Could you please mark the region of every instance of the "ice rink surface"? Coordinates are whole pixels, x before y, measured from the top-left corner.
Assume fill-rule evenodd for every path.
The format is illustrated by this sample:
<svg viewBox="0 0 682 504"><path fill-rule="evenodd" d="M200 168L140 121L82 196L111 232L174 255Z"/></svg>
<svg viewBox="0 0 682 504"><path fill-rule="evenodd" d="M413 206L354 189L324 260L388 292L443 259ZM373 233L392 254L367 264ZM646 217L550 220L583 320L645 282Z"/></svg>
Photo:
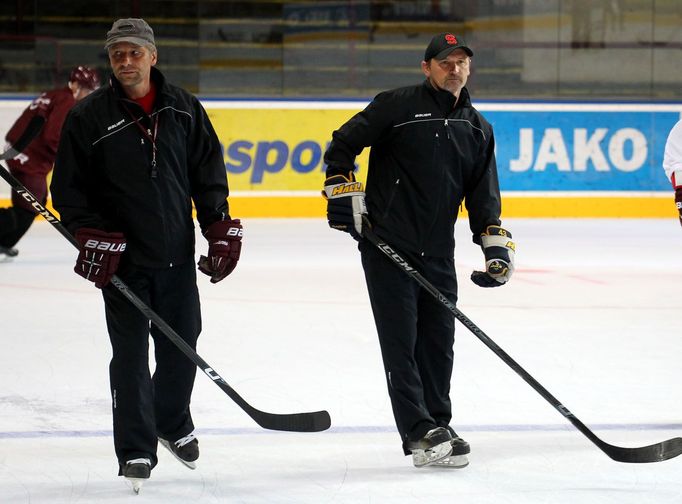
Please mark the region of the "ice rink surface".
<svg viewBox="0 0 682 504"><path fill-rule="evenodd" d="M201 452L197 470L191 472L160 448L159 463L138 497L120 476L113 452L108 381L109 345L99 291L72 271L76 251L48 224L40 220L20 244L20 256L0 265L0 503L290 503L653 504L682 503L682 457L661 463L637 465L613 462L462 325L457 325L453 383L454 427L472 445L469 467L461 470L415 469L401 451L385 387L379 350L357 250L349 236L329 229L323 220L246 220L242 260L234 274L215 286L200 277L204 327L197 352L256 408L275 413L329 410L333 429L323 433L301 434L263 431L203 374L198 374L192 406ZM509 285L498 289L478 289L467 277L483 263L481 250L471 243L467 221L458 222L456 258L461 287L458 307L604 441L631 448L682 435L682 232L676 220L507 220L517 244L517 269ZM206 253L200 238L198 253Z"/></svg>

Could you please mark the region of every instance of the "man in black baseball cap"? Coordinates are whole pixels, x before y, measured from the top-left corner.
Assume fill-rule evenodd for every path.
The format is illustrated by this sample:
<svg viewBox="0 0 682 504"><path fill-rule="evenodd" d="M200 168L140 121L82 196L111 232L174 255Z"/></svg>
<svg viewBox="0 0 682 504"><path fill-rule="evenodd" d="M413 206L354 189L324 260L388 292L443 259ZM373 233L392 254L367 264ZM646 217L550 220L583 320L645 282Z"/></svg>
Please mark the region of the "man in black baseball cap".
<svg viewBox="0 0 682 504"><path fill-rule="evenodd" d="M327 200L327 217L330 228L346 232L357 240L378 335L392 409L404 455L411 455L415 467L436 466L458 469L467 466L470 447L453 429L450 390L454 360L455 317L415 283L413 278L395 265L363 235L369 227L425 278L434 280L434 285L453 306L458 300L454 232L459 208L465 201L474 242L481 247L486 271L473 271L470 279L480 287L500 287L512 276L515 245L509 232L500 226L501 201L495 156L495 144L492 126L472 105L467 86L473 52L460 35L442 33L432 37L420 65L425 78L421 83L380 92L367 107L335 130L323 160L327 166L323 193ZM355 159L366 147L370 147L366 192L362 182L355 178Z"/></svg>
<svg viewBox="0 0 682 504"><path fill-rule="evenodd" d="M445 59L450 53L456 49L463 49L469 57L473 57L473 52L466 43L463 37L447 32L434 36L425 51L424 61L428 62L432 58L439 60Z"/></svg>
<svg viewBox="0 0 682 504"><path fill-rule="evenodd" d="M432 87L437 90L445 91L452 94L457 102L462 91L466 85L470 72L470 63L473 52L468 46L462 36L446 32L434 36L425 50L424 59L421 64L423 72Z"/></svg>

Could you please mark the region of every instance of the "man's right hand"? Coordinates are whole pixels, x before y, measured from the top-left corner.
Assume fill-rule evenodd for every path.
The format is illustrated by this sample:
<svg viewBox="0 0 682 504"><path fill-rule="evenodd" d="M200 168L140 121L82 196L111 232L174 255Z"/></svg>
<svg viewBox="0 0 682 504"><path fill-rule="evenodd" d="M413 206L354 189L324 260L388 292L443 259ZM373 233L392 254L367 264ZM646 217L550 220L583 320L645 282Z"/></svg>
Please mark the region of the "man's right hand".
<svg viewBox="0 0 682 504"><path fill-rule="evenodd" d="M117 270L121 254L125 251L126 243L124 235L118 232L110 233L91 228L81 228L76 231L75 236L80 250L74 271L88 280L94 282L97 288L101 288L107 285Z"/></svg>
<svg viewBox="0 0 682 504"><path fill-rule="evenodd" d="M367 216L367 210L365 202L365 194L362 182L356 181L352 171L348 177L341 175L335 175L326 179L322 194L327 201L327 215L329 227L350 233L357 241L362 237L363 216Z"/></svg>
<svg viewBox="0 0 682 504"><path fill-rule="evenodd" d="M675 193L675 201L679 214L680 223L682 226L682 186L676 188Z"/></svg>

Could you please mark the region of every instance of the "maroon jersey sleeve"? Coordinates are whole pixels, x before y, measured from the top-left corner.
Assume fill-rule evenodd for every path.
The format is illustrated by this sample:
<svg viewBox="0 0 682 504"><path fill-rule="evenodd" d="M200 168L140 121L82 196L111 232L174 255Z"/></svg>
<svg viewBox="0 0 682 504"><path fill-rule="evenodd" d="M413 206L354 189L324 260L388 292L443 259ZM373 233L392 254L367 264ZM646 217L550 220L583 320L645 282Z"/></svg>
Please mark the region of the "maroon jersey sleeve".
<svg viewBox="0 0 682 504"><path fill-rule="evenodd" d="M11 145L20 137L33 117L38 116L44 117L46 121L39 135L28 145L17 159L20 164L19 169L27 173L39 175L47 175L52 167L58 146L62 126L68 111L76 104L72 94L68 87L45 92L38 97L26 108L7 133L6 139Z"/></svg>

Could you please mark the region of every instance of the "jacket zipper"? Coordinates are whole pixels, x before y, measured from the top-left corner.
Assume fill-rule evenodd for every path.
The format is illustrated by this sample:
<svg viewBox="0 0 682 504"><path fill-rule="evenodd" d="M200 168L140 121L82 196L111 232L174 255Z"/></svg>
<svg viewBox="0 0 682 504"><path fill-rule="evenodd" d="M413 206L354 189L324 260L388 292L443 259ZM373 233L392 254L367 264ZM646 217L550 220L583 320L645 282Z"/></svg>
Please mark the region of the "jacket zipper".
<svg viewBox="0 0 682 504"><path fill-rule="evenodd" d="M384 211L382 219L387 219L392 203L394 199L399 186L400 178L397 178L394 183L389 199L387 203L385 213Z"/></svg>
<svg viewBox="0 0 682 504"><path fill-rule="evenodd" d="M431 236L435 224L438 219L438 210L440 206L442 198L442 191L439 191L437 198L437 203L435 207L436 211L432 222L429 228L428 233L424 235L419 247L421 250L420 255L425 256L426 240ZM436 140L436 144L434 156L436 163L438 158L441 147L438 133L437 131L435 136ZM448 119L445 117L444 122L447 138L450 139L448 124ZM441 173L441 183L438 187L442 187L444 183L445 173L445 169L443 169Z"/></svg>

